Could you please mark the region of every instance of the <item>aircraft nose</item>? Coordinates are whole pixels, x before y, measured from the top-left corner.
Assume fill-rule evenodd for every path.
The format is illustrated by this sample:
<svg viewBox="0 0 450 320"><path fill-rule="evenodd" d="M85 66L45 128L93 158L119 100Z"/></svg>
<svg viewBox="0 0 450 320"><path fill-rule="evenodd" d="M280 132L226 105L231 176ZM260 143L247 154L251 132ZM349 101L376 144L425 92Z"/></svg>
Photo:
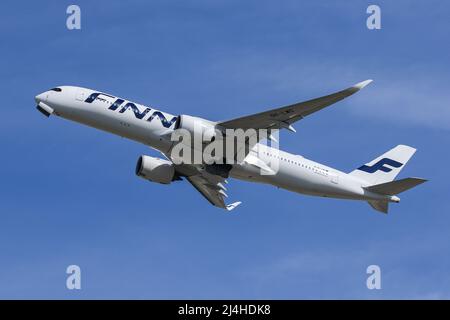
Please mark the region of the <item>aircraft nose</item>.
<svg viewBox="0 0 450 320"><path fill-rule="evenodd" d="M38 111L45 115L47 117L49 117L54 111L54 109L47 104L49 103L46 103L48 98L48 91L43 93L36 95L35 97L35 101L37 105L36 107Z"/></svg>
<svg viewBox="0 0 450 320"><path fill-rule="evenodd" d="M42 92L44 93L41 93L35 96L36 105L37 104L39 104L41 102L45 102L47 99L47 92Z"/></svg>

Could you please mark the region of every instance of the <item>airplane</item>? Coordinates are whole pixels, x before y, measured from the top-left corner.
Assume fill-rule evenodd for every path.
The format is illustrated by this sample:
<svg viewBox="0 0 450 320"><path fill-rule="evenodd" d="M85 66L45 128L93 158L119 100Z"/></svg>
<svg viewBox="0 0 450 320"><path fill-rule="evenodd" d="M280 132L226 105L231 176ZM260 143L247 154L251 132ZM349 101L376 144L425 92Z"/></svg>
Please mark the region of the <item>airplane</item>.
<svg viewBox="0 0 450 320"><path fill-rule="evenodd" d="M231 211L242 202L225 203L228 177L252 182L268 184L297 193L322 197L367 201L373 209L387 214L389 203L397 203L401 200L397 195L428 180L414 177L394 180L404 166L417 150L407 145L399 145L380 156L348 173L343 172L308 159L300 155L292 154L264 144L257 138L256 143L251 144L247 142L247 148L241 161L233 163L176 163L171 152L176 144L171 138L171 134L180 129L193 132L197 124L202 128L224 131L237 129L274 130L286 129L295 132L292 124L357 92L369 84L373 80L366 80L343 90L328 95L259 113L224 121L213 121L188 115L174 115L100 91L74 86L59 86L39 94L35 98L38 110L47 117L54 115L118 135L144 144L160 152L164 158L160 158L143 155L138 158L136 169L136 175L152 182L166 184L185 179L195 187L212 205ZM271 172L268 162L277 160L277 170ZM266 140L277 141L271 135Z"/></svg>

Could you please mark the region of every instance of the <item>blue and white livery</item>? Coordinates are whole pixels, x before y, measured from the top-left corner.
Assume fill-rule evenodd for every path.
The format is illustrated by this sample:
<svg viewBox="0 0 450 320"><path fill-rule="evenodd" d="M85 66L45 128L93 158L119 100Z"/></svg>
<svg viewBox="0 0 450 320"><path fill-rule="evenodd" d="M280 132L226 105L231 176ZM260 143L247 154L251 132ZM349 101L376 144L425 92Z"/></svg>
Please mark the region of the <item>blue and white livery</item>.
<svg viewBox="0 0 450 320"><path fill-rule="evenodd" d="M264 144L259 140L253 145L248 144L244 159L235 163L185 163L177 164L172 155L175 144L171 137L175 130L183 129L193 133L196 126L221 132L240 129L245 130L251 129L271 131L285 129L295 132L292 124L357 92L372 81L367 80L341 91L318 98L263 112L230 120L217 122L187 115L174 115L109 94L94 90L73 86L62 86L51 89L36 96L37 109L46 116L55 115L140 142L162 153L163 158L157 158L144 155L138 159L136 170L137 175L150 181L169 185L173 181L187 179L212 205L232 211L240 202L225 204L227 178L234 178L253 182L269 184L298 193L315 196L366 201L376 210L387 214L390 201L396 203L400 201L398 194L426 181L420 178L409 178L394 180L417 149L408 146L399 145L377 158L359 167L349 174L291 153L285 152ZM278 163L275 171L269 164L275 161ZM216 138L212 135L210 142Z"/></svg>

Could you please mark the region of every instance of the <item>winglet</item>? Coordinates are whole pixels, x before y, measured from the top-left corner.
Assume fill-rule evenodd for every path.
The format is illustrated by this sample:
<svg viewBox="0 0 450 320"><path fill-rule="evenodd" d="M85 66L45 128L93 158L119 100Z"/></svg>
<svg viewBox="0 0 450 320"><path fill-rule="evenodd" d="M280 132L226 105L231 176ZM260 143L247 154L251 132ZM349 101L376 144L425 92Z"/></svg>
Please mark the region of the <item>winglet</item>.
<svg viewBox="0 0 450 320"><path fill-rule="evenodd" d="M356 90L360 90L362 89L368 85L373 81L372 79L368 79L368 80L363 81L354 85L353 88L358 89Z"/></svg>
<svg viewBox="0 0 450 320"><path fill-rule="evenodd" d="M237 201L239 202L236 202L226 205L226 209L229 211L233 210L234 209L242 203L243 202Z"/></svg>

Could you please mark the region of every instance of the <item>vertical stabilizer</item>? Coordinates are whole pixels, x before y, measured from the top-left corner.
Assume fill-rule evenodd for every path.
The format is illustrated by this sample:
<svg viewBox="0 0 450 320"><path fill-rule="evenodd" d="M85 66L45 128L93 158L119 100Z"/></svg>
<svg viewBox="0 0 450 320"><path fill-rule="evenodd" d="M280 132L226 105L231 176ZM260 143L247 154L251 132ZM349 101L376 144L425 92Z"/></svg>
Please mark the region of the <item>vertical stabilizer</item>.
<svg viewBox="0 0 450 320"><path fill-rule="evenodd" d="M372 185L393 181L398 174L413 155L417 149L404 145L399 145L368 163L351 172L350 174L368 182Z"/></svg>

